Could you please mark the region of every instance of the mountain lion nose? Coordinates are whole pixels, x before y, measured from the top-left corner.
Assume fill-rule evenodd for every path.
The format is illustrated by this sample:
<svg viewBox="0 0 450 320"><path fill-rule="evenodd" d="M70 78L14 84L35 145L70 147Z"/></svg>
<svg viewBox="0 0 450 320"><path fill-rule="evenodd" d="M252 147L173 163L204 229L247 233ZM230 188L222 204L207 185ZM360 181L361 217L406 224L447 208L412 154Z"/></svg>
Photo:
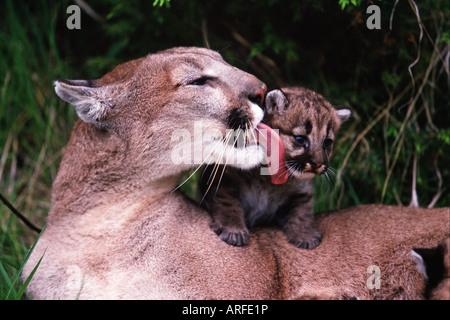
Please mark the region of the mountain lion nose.
<svg viewBox="0 0 450 320"><path fill-rule="evenodd" d="M249 100L257 104L257 105L261 107L263 103L266 91L267 91L267 87L264 83L262 88L258 88L253 94L249 96Z"/></svg>

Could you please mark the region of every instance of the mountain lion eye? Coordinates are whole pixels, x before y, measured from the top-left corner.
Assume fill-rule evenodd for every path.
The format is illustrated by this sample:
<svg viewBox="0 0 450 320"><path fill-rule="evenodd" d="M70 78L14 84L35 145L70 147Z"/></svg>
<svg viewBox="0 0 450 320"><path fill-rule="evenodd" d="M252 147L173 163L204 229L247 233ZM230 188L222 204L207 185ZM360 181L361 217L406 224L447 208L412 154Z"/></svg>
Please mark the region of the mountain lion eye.
<svg viewBox="0 0 450 320"><path fill-rule="evenodd" d="M210 80L212 80L210 79L212 78L204 76L206 77L201 77L189 83L189 85L199 86L203 86L204 85Z"/></svg>
<svg viewBox="0 0 450 320"><path fill-rule="evenodd" d="M307 138L308 137L302 136L294 136L297 143L298 143L304 146L305 149L309 148L309 142Z"/></svg>
<svg viewBox="0 0 450 320"><path fill-rule="evenodd" d="M333 144L333 140L331 139L325 139L323 143L323 147L326 148L332 147L330 146Z"/></svg>

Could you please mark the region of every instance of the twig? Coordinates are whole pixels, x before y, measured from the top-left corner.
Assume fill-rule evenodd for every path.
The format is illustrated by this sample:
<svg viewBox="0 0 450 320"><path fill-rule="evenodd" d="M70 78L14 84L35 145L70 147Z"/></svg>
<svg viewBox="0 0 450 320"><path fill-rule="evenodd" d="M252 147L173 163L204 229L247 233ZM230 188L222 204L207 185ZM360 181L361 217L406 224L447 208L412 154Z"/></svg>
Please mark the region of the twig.
<svg viewBox="0 0 450 320"><path fill-rule="evenodd" d="M415 149L414 153L413 162L412 182L412 190L411 201L409 205L409 207L415 207L415 208L419 207L419 205L416 187L417 175L417 152Z"/></svg>
<svg viewBox="0 0 450 320"><path fill-rule="evenodd" d="M11 194L12 193L14 188L13 185L16 177L17 175L18 159L17 155L18 155L19 144L18 137L17 134L12 142L12 154L17 156L12 157L11 162L9 176L10 182L7 188L7 194Z"/></svg>
<svg viewBox="0 0 450 320"><path fill-rule="evenodd" d="M433 164L438 178L438 190L437 192L430 203L427 207L428 208L433 208L439 199L442 194L444 189L442 188L443 182L443 180L440 171L438 167L438 158L436 155L433 160Z"/></svg>
<svg viewBox="0 0 450 320"><path fill-rule="evenodd" d="M404 138L406 136L402 135L402 139L401 139L393 160L392 159L392 164L389 169L386 176L382 191L381 199L380 201L382 204L386 192L388 183L390 179L390 177L397 162L399 156L400 154L402 144L403 146Z"/></svg>
<svg viewBox="0 0 450 320"><path fill-rule="evenodd" d="M2 155L0 159L0 183L2 180L3 172L6 162L8 153L12 143L12 136L11 132L10 132L5 143Z"/></svg>
<svg viewBox="0 0 450 320"><path fill-rule="evenodd" d="M414 91L414 85L415 87L414 77L412 73L412 67L416 65L418 62L420 58L421 50L421 44L423 36L423 29L421 19L419 14L419 10L417 6L413 0L409 0L409 4L410 4L416 16L420 31L419 39L418 44L418 50L416 59L408 66L408 71L410 75L411 79L413 83L413 93Z"/></svg>
<svg viewBox="0 0 450 320"><path fill-rule="evenodd" d="M388 37L392 30L393 19L396 8L399 1L400 0L396 0L393 7L391 11L391 13L389 21L389 29L384 38L385 44Z"/></svg>
<svg viewBox="0 0 450 320"><path fill-rule="evenodd" d="M41 229L40 229L34 225L17 210L0 192L0 199L9 209L31 229L36 232L39 233L41 232Z"/></svg>
<svg viewBox="0 0 450 320"><path fill-rule="evenodd" d="M202 22L202 34L204 46L209 49L211 48L209 43L208 36L207 27L207 23L206 19L203 19Z"/></svg>
<svg viewBox="0 0 450 320"><path fill-rule="evenodd" d="M83 0L74 0L74 2L84 10L90 17L99 22L102 24L106 23L105 22L105 19L92 9L92 7Z"/></svg>
<svg viewBox="0 0 450 320"><path fill-rule="evenodd" d="M39 175L42 170L42 168L43 162L47 153L47 143L45 143L41 149L35 166L31 177L29 180L27 190L27 196L25 201L26 207L25 205L25 209L27 212L30 208L33 201L32 196L31 198L32 193L35 188L35 185L38 180Z"/></svg>
<svg viewBox="0 0 450 320"><path fill-rule="evenodd" d="M398 194L397 190L394 187L393 189L393 194L398 206L403 206L403 205Z"/></svg>
<svg viewBox="0 0 450 320"><path fill-rule="evenodd" d="M427 120L428 123L430 127L433 131L438 132L439 130L434 124L431 117L431 112L430 112L428 103L427 99L423 99L423 103Z"/></svg>

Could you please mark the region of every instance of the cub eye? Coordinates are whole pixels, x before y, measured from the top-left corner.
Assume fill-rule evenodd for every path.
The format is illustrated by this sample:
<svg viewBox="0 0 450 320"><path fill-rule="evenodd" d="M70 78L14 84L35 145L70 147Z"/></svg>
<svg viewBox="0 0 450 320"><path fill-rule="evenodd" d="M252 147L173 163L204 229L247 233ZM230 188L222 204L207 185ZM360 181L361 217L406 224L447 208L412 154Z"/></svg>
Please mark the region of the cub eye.
<svg viewBox="0 0 450 320"><path fill-rule="evenodd" d="M204 76L194 80L187 84L197 86L202 86L206 84L206 83L212 79L212 78Z"/></svg>
<svg viewBox="0 0 450 320"><path fill-rule="evenodd" d="M328 148L332 146L333 142L333 140L331 139L325 139L323 143L323 147L325 148Z"/></svg>
<svg viewBox="0 0 450 320"><path fill-rule="evenodd" d="M302 136L294 136L297 143L298 143L304 146L305 149L309 148L309 142L307 138L308 137Z"/></svg>

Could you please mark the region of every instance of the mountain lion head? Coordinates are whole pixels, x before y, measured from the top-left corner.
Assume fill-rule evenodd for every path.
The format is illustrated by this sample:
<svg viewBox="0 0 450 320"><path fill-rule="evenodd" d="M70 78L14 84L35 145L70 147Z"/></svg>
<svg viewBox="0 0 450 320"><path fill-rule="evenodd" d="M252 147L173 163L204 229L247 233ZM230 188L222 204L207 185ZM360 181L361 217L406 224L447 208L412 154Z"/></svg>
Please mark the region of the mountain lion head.
<svg viewBox="0 0 450 320"><path fill-rule="evenodd" d="M324 173L328 170L329 159L332 153L335 136L342 122L350 116L350 109L337 109L321 95L313 91L299 87L293 87L270 91L266 98L266 113L264 122L273 128L277 128L285 150L285 166L289 174L301 180L307 180Z"/></svg>
<svg viewBox="0 0 450 320"><path fill-rule="evenodd" d="M90 130L90 136L98 138L110 148L106 154L112 150L116 150L118 166L124 171L141 170L152 167L151 172L144 172L150 176L159 175L161 170L181 172L192 166L194 161L220 162L226 157L232 166L234 162L238 166L244 168L257 165L262 159L262 149L256 145L238 147L225 143L225 137L229 128L235 129L239 127L254 128L262 120L263 112L261 107L267 87L257 78L226 63L219 53L208 49L178 47L153 54L121 64L100 79L92 80L55 80L55 90L59 97L73 105L82 123L77 124L76 130ZM209 131L214 132L207 140L203 133ZM229 161L243 156L247 161ZM177 152L182 154L182 161L175 163L179 158ZM114 165L114 159L109 159L109 165Z"/></svg>

